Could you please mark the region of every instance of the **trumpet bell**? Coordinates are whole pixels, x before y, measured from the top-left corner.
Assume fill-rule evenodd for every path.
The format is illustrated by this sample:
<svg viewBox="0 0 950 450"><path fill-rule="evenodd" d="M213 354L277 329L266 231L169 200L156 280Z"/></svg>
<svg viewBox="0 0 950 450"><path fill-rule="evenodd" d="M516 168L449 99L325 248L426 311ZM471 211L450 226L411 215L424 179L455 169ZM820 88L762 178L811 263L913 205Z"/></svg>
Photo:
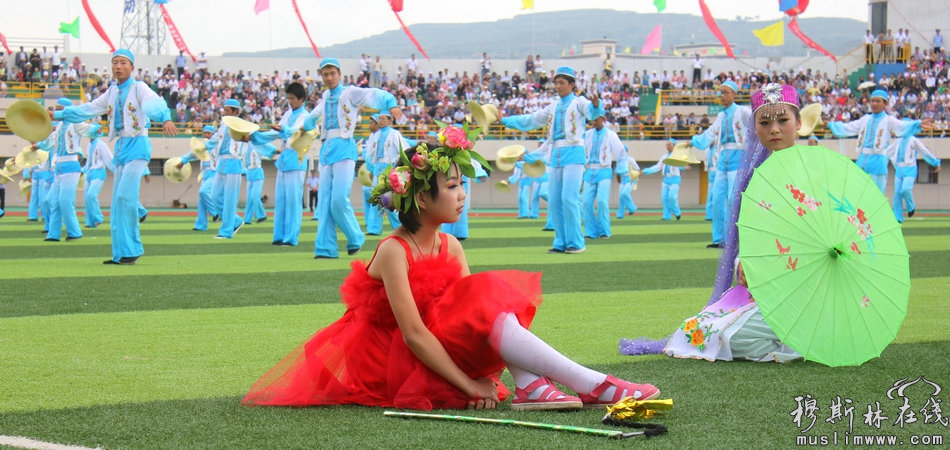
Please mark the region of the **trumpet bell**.
<svg viewBox="0 0 950 450"><path fill-rule="evenodd" d="M691 164L699 164L700 162L693 154L690 144L686 142L681 142L675 146L669 157L663 158L663 163L670 166L681 167Z"/></svg>
<svg viewBox="0 0 950 450"><path fill-rule="evenodd" d="M191 164L184 164L180 169L176 166L182 162L181 157L174 157L167 160L164 165L164 176L170 181L174 183L180 183L188 179L192 173Z"/></svg>
<svg viewBox="0 0 950 450"><path fill-rule="evenodd" d="M52 131L52 122L48 113L42 105L32 100L19 100L11 105L6 112L6 121L11 131L18 136L32 143L41 141L47 138Z"/></svg>
<svg viewBox="0 0 950 450"><path fill-rule="evenodd" d="M798 135L801 137L806 137L811 135L816 127L823 124L821 118L822 108L820 103L814 103L803 107L800 111L802 127L798 131Z"/></svg>

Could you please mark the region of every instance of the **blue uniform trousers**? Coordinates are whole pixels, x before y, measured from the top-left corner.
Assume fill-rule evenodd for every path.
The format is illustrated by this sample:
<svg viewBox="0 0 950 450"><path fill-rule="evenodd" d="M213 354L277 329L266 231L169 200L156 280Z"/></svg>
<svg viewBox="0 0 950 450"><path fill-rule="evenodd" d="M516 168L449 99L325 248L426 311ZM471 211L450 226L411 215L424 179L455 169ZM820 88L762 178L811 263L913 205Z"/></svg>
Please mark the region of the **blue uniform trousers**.
<svg viewBox="0 0 950 450"><path fill-rule="evenodd" d="M50 207L50 214L47 222L48 228L47 238L60 240L63 226L65 226L68 237L81 237L82 233L75 209L75 200L80 172L55 174L54 180L47 196Z"/></svg>
<svg viewBox="0 0 950 450"><path fill-rule="evenodd" d="M315 256L322 256L334 258L339 256L336 227L340 227L347 241L346 250L356 250L361 248L365 242L365 237L357 221L350 200L350 194L355 174L355 161L351 159L345 159L329 165L322 165L320 172L320 188L318 192L318 218L319 222L314 245Z"/></svg>
<svg viewBox="0 0 950 450"><path fill-rule="evenodd" d="M303 198L303 187L305 175L305 170L296 170L284 171L278 170L275 187L275 201L274 222L273 241L297 246L302 224Z"/></svg>

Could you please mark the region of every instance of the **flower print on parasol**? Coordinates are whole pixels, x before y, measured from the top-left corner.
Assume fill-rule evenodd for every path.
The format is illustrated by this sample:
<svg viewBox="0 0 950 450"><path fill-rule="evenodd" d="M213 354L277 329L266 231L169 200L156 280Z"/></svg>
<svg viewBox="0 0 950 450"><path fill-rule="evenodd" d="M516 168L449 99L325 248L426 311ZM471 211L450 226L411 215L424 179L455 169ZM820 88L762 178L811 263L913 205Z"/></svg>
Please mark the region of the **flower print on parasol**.
<svg viewBox="0 0 950 450"><path fill-rule="evenodd" d="M758 303L765 319L779 338L808 359L831 366L858 365L879 355L895 337L906 314L910 287L908 254L900 226L892 214L887 200L869 177L849 159L825 148L796 146L773 153L754 173L745 191L737 225L740 245L739 252L751 293Z"/></svg>

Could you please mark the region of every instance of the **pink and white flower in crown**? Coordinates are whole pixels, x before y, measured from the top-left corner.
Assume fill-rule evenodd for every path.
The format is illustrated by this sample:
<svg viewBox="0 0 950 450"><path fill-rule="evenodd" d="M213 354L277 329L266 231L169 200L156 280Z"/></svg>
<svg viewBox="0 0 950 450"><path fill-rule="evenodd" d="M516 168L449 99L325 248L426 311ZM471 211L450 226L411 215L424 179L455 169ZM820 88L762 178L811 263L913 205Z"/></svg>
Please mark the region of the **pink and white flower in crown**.
<svg viewBox="0 0 950 450"><path fill-rule="evenodd" d="M429 157L426 151L421 151L415 154L414 154L411 160L411 163L414 168L418 170L425 171L430 168Z"/></svg>
<svg viewBox="0 0 950 450"><path fill-rule="evenodd" d="M449 126L440 131L439 136L439 142L443 145L452 148L458 148L464 150L468 150L473 147L473 143L469 141L464 130L458 127L453 126Z"/></svg>
<svg viewBox="0 0 950 450"><path fill-rule="evenodd" d="M396 169L390 172L389 175L389 181L393 191L397 194L404 195L408 192L408 188L411 182L411 175L408 171Z"/></svg>

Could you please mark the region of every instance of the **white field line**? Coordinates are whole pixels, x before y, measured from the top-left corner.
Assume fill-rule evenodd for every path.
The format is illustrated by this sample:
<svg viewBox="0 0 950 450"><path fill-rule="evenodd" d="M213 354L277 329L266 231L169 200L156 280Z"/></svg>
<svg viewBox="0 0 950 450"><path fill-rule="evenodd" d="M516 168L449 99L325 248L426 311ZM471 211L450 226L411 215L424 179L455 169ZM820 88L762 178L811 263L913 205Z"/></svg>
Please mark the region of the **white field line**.
<svg viewBox="0 0 950 450"><path fill-rule="evenodd" d="M17 448L41 450L96 450L87 447L66 445L44 442L24 437L14 436L8 436L0 435L0 445L3 445Z"/></svg>

